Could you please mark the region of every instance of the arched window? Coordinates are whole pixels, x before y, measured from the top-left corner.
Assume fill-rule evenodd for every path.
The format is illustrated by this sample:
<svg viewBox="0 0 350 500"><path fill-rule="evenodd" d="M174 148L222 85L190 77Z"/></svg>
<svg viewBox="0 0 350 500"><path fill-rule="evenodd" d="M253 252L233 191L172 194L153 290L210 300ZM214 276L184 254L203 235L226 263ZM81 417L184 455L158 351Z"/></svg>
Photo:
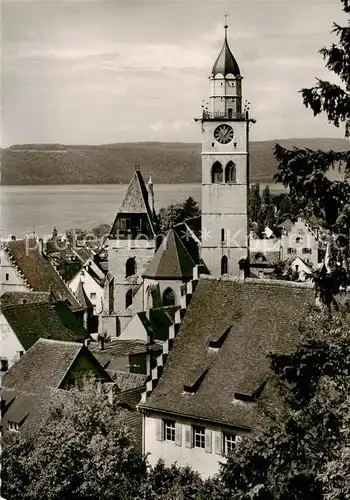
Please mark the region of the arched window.
<svg viewBox="0 0 350 500"><path fill-rule="evenodd" d="M227 256L223 256L221 260L221 275L223 275L228 274L228 260Z"/></svg>
<svg viewBox="0 0 350 500"><path fill-rule="evenodd" d="M130 289L126 292L125 299L125 307L126 309L130 306L132 305L132 289Z"/></svg>
<svg viewBox="0 0 350 500"><path fill-rule="evenodd" d="M225 182L228 183L236 183L236 169L235 164L231 161L226 165L225 172Z"/></svg>
<svg viewBox="0 0 350 500"><path fill-rule="evenodd" d="M168 288L164 291L163 296L163 304L164 306L168 306L175 305L176 301L175 295L174 291L170 288Z"/></svg>
<svg viewBox="0 0 350 500"><path fill-rule="evenodd" d="M221 229L221 243L224 243L225 241L225 229Z"/></svg>
<svg viewBox="0 0 350 500"><path fill-rule="evenodd" d="M135 257L131 257L133 258L129 258L126 262L126 267L125 265L126 272L125 277L128 277L136 274L136 264Z"/></svg>
<svg viewBox="0 0 350 500"><path fill-rule="evenodd" d="M222 166L220 162L217 161L213 164L212 169L212 183L222 183L223 181L223 170Z"/></svg>

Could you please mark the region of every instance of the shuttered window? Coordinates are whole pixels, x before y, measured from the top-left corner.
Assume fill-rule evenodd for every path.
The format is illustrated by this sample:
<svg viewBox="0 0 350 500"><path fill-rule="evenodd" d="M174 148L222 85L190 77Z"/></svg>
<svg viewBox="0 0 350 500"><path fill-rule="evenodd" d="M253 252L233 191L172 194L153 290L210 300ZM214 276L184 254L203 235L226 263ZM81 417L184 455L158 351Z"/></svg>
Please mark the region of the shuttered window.
<svg viewBox="0 0 350 500"><path fill-rule="evenodd" d="M192 446L192 430L191 426L184 426L185 428L185 445L187 448L191 448Z"/></svg>
<svg viewBox="0 0 350 500"><path fill-rule="evenodd" d="M164 439L164 429L163 420L161 419L157 419L156 422L156 440L159 441L163 441Z"/></svg>
<svg viewBox="0 0 350 500"><path fill-rule="evenodd" d="M212 431L207 429L205 431L205 449L207 453L212 453Z"/></svg>
<svg viewBox="0 0 350 500"><path fill-rule="evenodd" d="M175 443L177 446L181 446L182 444L182 425L177 423L175 425Z"/></svg>
<svg viewBox="0 0 350 500"><path fill-rule="evenodd" d="M164 423L164 439L167 441L175 441L175 421L167 420L165 420Z"/></svg>
<svg viewBox="0 0 350 500"><path fill-rule="evenodd" d="M205 448L205 428L196 426L193 429L193 441L194 447L199 448Z"/></svg>
<svg viewBox="0 0 350 500"><path fill-rule="evenodd" d="M215 454L220 455L224 454L223 453L223 436L221 432L217 431L215 433Z"/></svg>

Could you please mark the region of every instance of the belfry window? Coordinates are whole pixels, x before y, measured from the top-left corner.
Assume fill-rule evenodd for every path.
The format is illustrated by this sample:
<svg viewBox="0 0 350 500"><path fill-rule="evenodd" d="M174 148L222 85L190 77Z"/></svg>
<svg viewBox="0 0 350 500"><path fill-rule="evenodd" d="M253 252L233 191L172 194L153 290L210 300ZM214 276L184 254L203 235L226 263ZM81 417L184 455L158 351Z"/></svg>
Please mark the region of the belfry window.
<svg viewBox="0 0 350 500"><path fill-rule="evenodd" d="M132 289L130 289L126 292L125 301L125 307L126 309L130 306L132 305Z"/></svg>
<svg viewBox="0 0 350 500"><path fill-rule="evenodd" d="M125 277L128 277L136 274L136 264L135 257L131 257L133 258L129 258L126 262L125 271L126 269Z"/></svg>
<svg viewBox="0 0 350 500"><path fill-rule="evenodd" d="M222 183L223 181L223 170L222 166L220 162L217 161L213 164L212 169L212 183Z"/></svg>
<svg viewBox="0 0 350 500"><path fill-rule="evenodd" d="M223 256L221 260L221 275L223 275L228 274L228 260L227 256Z"/></svg>
<svg viewBox="0 0 350 500"><path fill-rule="evenodd" d="M225 172L225 182L228 183L236 183L236 169L235 164L231 161L226 165Z"/></svg>
<svg viewBox="0 0 350 500"><path fill-rule="evenodd" d="M174 291L170 288L168 288L164 291L163 296L163 305L166 306L170 306L175 305L176 301L175 299L175 295Z"/></svg>

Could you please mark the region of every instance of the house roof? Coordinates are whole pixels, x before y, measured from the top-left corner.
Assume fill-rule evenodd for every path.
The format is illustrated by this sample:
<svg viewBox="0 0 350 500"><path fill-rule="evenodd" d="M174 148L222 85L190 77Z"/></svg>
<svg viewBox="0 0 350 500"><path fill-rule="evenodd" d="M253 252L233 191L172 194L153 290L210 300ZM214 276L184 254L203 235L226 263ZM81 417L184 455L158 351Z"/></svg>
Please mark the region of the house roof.
<svg viewBox="0 0 350 500"><path fill-rule="evenodd" d="M66 342L44 339L39 339L21 358L18 362L13 365L4 375L2 379L2 388L19 391L27 395L34 394L41 394L46 387L59 388L60 385L72 364L82 350L87 348L82 344L74 342Z"/></svg>
<svg viewBox="0 0 350 500"><path fill-rule="evenodd" d="M117 385L120 391L129 391L132 389L144 388L148 377L146 374L132 373L127 372L119 370L113 371L107 370L112 379Z"/></svg>
<svg viewBox="0 0 350 500"><path fill-rule="evenodd" d="M146 214L151 228L155 235L156 231L154 217L148 201L148 191L145 184L140 170L135 170L133 176L127 189L127 191L111 229L110 234L116 234L117 222L119 214Z"/></svg>
<svg viewBox="0 0 350 500"><path fill-rule="evenodd" d="M51 303L47 302L37 303L32 303L28 303L2 307L2 312L10 326L25 350L28 350L40 338L76 342L82 342L89 337L88 333L79 322L67 305L63 302Z"/></svg>
<svg viewBox="0 0 350 500"><path fill-rule="evenodd" d="M50 292L33 292L27 291L29 292L6 292L2 294L0 301L2 307L17 305L26 304L33 304L37 303L46 302L46 303L50 301Z"/></svg>
<svg viewBox="0 0 350 500"><path fill-rule="evenodd" d="M253 396L267 377L269 370L269 361L266 356L270 352L288 353L293 349L299 336L299 323L307 314L314 301L314 293L311 286L290 282L255 279L240 280L206 277L201 277L173 345L158 384L144 404L139 407L175 414L179 414L238 427L248 428L252 426L257 415L254 403L241 401L235 394ZM185 392L185 386L195 392Z"/></svg>
<svg viewBox="0 0 350 500"><path fill-rule="evenodd" d="M35 239L30 240L15 240L7 242L6 251L13 263L18 266L26 281L33 291L40 292L48 292L52 291L57 299L66 300L72 311L79 311L83 309L82 305L77 300L47 258L46 258L39 252L37 243Z"/></svg>
<svg viewBox="0 0 350 500"><path fill-rule="evenodd" d="M143 273L143 277L157 279L176 279L191 278L193 275L193 270L195 264L178 235L173 229L170 229L149 265Z"/></svg>
<svg viewBox="0 0 350 500"><path fill-rule="evenodd" d="M71 342L65 342L43 339L39 339L2 377L1 398L5 400L5 409L3 413L2 426L5 422L12 421L21 424L21 432L32 434L38 431L49 414L50 409L53 403L69 398L69 392L59 388L80 355L88 356L94 363L107 382L112 380L88 350L83 344Z"/></svg>

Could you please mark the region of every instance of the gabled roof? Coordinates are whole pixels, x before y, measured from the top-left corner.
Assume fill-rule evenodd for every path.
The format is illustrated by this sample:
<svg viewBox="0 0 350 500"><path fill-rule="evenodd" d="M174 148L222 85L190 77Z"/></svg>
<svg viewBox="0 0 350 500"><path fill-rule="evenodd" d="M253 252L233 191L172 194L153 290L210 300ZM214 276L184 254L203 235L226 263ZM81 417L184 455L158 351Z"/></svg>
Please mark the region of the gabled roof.
<svg viewBox="0 0 350 500"><path fill-rule="evenodd" d="M240 280L206 277L201 277L168 357L160 380L146 402L139 407L172 414L179 414L237 427L250 428L256 420L255 403L243 403L235 399L235 394L253 396L259 389L269 373L269 361L267 357L268 352L288 353L293 349L299 337L299 323L308 313L310 308L314 303L314 292L311 285L308 286L290 282L253 279ZM198 385L191 394L185 391L185 386L193 385L194 373L197 377ZM214 337L217 341L217 348L210 347L209 343Z"/></svg>
<svg viewBox="0 0 350 500"><path fill-rule="evenodd" d="M147 377L149 376L145 374L133 373L118 370L114 371L111 371L107 370L113 380L117 385L121 392L145 387Z"/></svg>
<svg viewBox="0 0 350 500"><path fill-rule="evenodd" d="M2 312L10 326L25 350L28 350L40 338L50 338L54 340L77 342L82 342L89 337L88 333L79 322L67 305L63 302L58 302L53 304L48 302L34 303L28 303L2 307Z"/></svg>
<svg viewBox="0 0 350 500"><path fill-rule="evenodd" d="M111 229L110 234L114 234L116 231L118 217L122 214L146 214L151 228L154 234L156 234L156 230L154 216L150 207L148 199L148 191L145 184L140 170L135 170L133 176L127 189L127 191Z"/></svg>
<svg viewBox="0 0 350 500"><path fill-rule="evenodd" d="M4 375L2 379L2 387L8 389L19 391L28 394L41 394L46 387L59 388L60 385L72 364L82 350L87 349L83 344L74 342L60 342L52 340L43 339L39 339Z"/></svg>
<svg viewBox="0 0 350 500"><path fill-rule="evenodd" d="M16 240L8 242L5 249L11 260L18 268L33 291L40 292L48 292L52 291L57 299L62 300L66 300L72 311L79 311L83 309L82 305L77 300L57 272L53 267L48 259L43 256L39 251L37 241L33 239L31 240Z"/></svg>
<svg viewBox="0 0 350 500"><path fill-rule="evenodd" d="M176 279L191 278L193 275L193 270L195 264L178 235L172 228L166 236L149 265L143 274L143 278L162 279Z"/></svg>
<svg viewBox="0 0 350 500"><path fill-rule="evenodd" d="M227 74L231 74L236 77L240 76L240 70L238 65L229 47L227 39L226 26L225 29L225 37L223 46L216 60L212 69L212 76L214 77L218 74L222 74L225 78Z"/></svg>

